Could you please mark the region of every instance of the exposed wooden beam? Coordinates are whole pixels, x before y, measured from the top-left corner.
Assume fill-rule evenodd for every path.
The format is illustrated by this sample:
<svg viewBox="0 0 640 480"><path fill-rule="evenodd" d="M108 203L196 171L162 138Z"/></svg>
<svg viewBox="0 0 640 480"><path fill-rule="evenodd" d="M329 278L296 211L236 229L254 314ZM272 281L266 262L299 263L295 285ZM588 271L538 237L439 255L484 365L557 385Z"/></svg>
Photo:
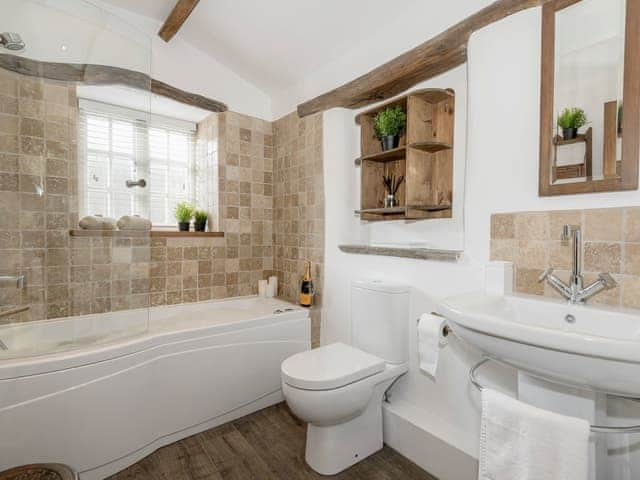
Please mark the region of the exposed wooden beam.
<svg viewBox="0 0 640 480"><path fill-rule="evenodd" d="M298 115L302 117L336 107L357 108L389 98L423 81L427 80L462 64L467 61L467 46L469 38L474 32L506 17L526 9L543 5L551 0L498 0L424 43L359 77L337 88L319 96L298 106Z"/></svg>
<svg viewBox="0 0 640 480"><path fill-rule="evenodd" d="M178 0L172 11L161 28L158 34L165 42L169 42L182 26L199 2L199 0Z"/></svg>
<svg viewBox="0 0 640 480"><path fill-rule="evenodd" d="M169 98L181 103L197 107L206 110L214 112L223 112L227 110L227 106L223 103L197 94L184 91L160 81L151 78L151 92L158 95Z"/></svg>
<svg viewBox="0 0 640 480"><path fill-rule="evenodd" d="M88 64L71 64L65 63L43 62L9 54L0 54L0 68L24 75L87 85L119 85L137 89L172 99L181 103L213 112L222 112L227 111L227 107L224 103L193 93L187 92L155 79L144 73L117 67Z"/></svg>

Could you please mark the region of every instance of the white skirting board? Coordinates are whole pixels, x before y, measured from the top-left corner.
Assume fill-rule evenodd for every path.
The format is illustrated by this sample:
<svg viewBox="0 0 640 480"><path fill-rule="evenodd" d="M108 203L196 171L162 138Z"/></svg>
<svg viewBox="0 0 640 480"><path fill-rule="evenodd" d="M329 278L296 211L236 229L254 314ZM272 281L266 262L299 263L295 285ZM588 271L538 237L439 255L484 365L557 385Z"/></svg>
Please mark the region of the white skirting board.
<svg viewBox="0 0 640 480"><path fill-rule="evenodd" d="M383 421L384 443L400 453L434 476L441 480L476 480L478 475L478 460L409 421L398 413L388 404L383 405Z"/></svg>

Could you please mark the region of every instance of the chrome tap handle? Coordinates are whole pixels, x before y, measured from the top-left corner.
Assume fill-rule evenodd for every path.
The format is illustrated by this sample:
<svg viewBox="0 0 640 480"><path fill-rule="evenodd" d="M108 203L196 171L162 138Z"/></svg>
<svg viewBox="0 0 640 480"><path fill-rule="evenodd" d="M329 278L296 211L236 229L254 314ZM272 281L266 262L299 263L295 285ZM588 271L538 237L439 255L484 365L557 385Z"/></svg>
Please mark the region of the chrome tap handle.
<svg viewBox="0 0 640 480"><path fill-rule="evenodd" d="M538 281L539 283L543 282L553 273L554 269L552 268L548 268L539 276Z"/></svg>
<svg viewBox="0 0 640 480"><path fill-rule="evenodd" d="M612 289L618 286L618 285L614 278L608 273L599 273L599 278L603 283L606 289Z"/></svg>
<svg viewBox="0 0 640 480"><path fill-rule="evenodd" d="M574 225L566 224L563 226L561 239L564 241L568 241L571 237L572 233L581 231L581 227L577 225Z"/></svg>

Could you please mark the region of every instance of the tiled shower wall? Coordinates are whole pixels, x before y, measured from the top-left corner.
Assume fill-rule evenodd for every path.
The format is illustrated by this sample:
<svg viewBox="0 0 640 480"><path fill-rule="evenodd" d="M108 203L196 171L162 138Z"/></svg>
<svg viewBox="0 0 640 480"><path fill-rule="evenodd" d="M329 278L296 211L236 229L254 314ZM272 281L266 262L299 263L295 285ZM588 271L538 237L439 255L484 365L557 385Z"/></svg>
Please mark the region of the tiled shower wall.
<svg viewBox="0 0 640 480"><path fill-rule="evenodd" d="M227 296L256 294L258 281L267 278L273 271L273 139L271 122L231 112L226 112L219 115L219 197L220 230L225 232L226 248L226 274Z"/></svg>
<svg viewBox="0 0 640 480"><path fill-rule="evenodd" d="M572 263L572 253L571 242L561 241L562 226L566 224L581 226L583 234L582 254L586 284L596 280L600 272L610 272L618 284L617 288L599 294L590 299L590 303L640 308L640 207L624 208L496 214L491 217L491 259L514 262L515 288L516 292L553 297L559 297L558 293L545 283L538 282L539 275L548 267L554 268L557 275L564 280L568 281Z"/></svg>
<svg viewBox="0 0 640 480"><path fill-rule="evenodd" d="M319 342L323 283L324 235L324 195L322 145L322 115L315 115L300 119L295 112L274 122L275 152L274 218L275 269L279 278L280 295L292 301L296 301L299 293L300 283L304 270L305 260L311 260L313 267L312 273L316 290L315 307L311 310L312 326L312 337L316 346Z"/></svg>
<svg viewBox="0 0 640 480"><path fill-rule="evenodd" d="M76 140L77 132L77 115L75 89L63 83L21 76L0 69L0 275L25 274L26 288L21 291L14 288L0 288L0 305L31 305L31 319L53 318L70 314L69 295L71 245L69 235L69 226L77 224Z"/></svg>
<svg viewBox="0 0 640 480"><path fill-rule="evenodd" d="M225 238L100 238L71 237L68 231L77 225L77 103L74 87L62 83L22 76L0 69L0 275L26 275L26 287L22 292L10 287L0 288L0 306L30 305L31 311L21 319L31 320L219 298L257 293L257 280L277 273L280 280L280 296L295 301L306 258L314 262L314 275L320 304L322 288L323 234L322 129L320 115L301 120L294 113L274 123L229 112L211 116L199 124L197 136L198 170L214 166L207 174L213 184L209 190L214 196L209 199L198 198L199 206L210 210L212 229L225 231ZM314 344L318 344L320 312L313 309Z"/></svg>

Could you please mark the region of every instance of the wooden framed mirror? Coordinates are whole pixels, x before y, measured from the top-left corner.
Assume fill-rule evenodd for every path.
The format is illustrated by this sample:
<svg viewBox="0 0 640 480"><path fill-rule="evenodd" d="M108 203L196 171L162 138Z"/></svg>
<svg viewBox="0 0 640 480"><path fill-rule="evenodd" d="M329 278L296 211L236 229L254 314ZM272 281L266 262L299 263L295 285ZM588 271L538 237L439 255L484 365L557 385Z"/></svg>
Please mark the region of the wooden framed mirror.
<svg viewBox="0 0 640 480"><path fill-rule="evenodd" d="M541 112L539 178L539 196L547 196L637 189L640 146L640 21L640 0L552 0L544 5L542 15Z"/></svg>

